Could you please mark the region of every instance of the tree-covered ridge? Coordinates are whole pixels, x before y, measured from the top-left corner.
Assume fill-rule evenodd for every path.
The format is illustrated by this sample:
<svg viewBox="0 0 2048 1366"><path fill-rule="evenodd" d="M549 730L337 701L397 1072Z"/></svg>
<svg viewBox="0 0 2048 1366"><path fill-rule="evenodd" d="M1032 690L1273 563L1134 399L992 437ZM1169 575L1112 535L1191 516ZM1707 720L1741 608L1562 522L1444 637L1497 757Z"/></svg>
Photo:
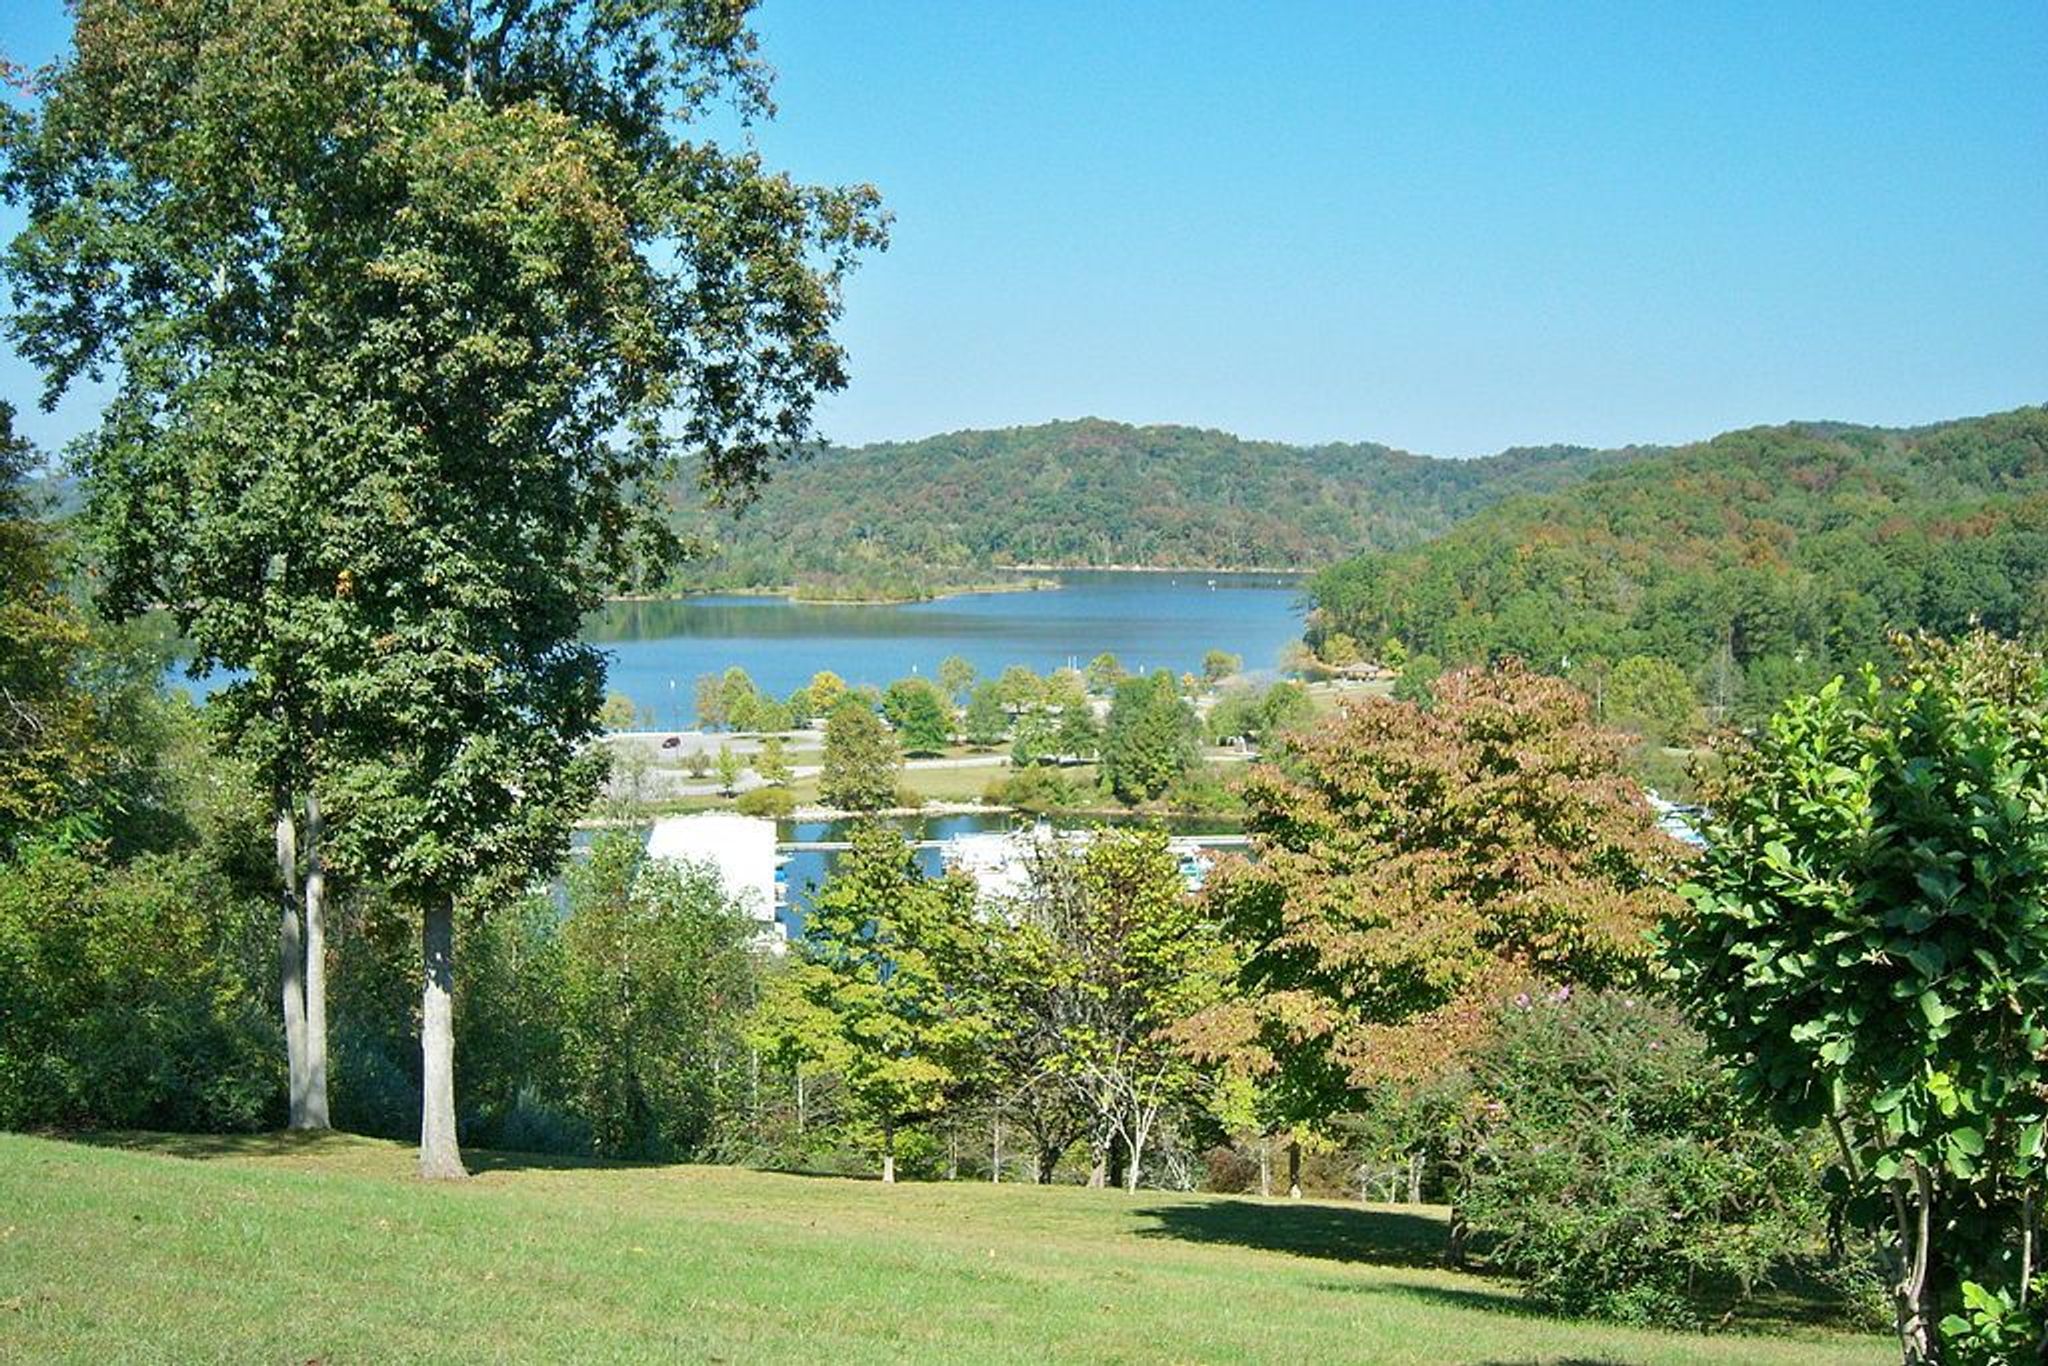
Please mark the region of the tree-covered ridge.
<svg viewBox="0 0 2048 1366"><path fill-rule="evenodd" d="M1606 664L1639 655L1670 660L1691 673L1704 701L1723 707L1766 707L1791 689L1886 652L1888 631L1912 628L1957 635L1976 621L2005 634L2038 627L2048 613L2048 408L2026 409L1906 431L1812 424L1744 430L1591 473L1573 488L1501 502L1427 545L1400 551L1370 551L1327 569L1314 580L1313 642L1344 634L1370 650L1388 638L1447 663L1513 654L1595 683Z"/></svg>
<svg viewBox="0 0 2048 1366"><path fill-rule="evenodd" d="M1476 460L1431 459L1372 444L1304 446L1244 440L1222 432L1175 426L1138 426L1086 419L998 430L956 432L910 442L822 450L769 486L742 515L701 521L694 528L721 552L685 572L693 586L785 585L825 576L860 578L915 571L932 578L994 566L1309 567L1359 549L1410 546L1511 493L1551 489L1637 453L1564 447L1518 449Z"/></svg>

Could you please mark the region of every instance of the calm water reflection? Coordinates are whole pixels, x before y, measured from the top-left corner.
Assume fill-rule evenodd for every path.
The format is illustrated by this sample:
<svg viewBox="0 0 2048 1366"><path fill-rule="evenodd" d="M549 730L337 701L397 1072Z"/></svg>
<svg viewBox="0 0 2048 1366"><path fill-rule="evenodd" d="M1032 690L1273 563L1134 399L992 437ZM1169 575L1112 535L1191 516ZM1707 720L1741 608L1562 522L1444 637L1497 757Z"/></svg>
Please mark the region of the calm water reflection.
<svg viewBox="0 0 2048 1366"><path fill-rule="evenodd" d="M1060 589L970 596L903 606L804 605L774 598L719 596L613 605L591 619L585 635L611 655L610 687L652 712L659 725L679 728L690 721L695 677L739 664L765 689L783 697L828 667L852 683L884 684L917 671L929 675L946 655L960 654L987 676L1018 663L1042 672L1111 651L1130 669L1198 670L1203 653L1216 647L1244 656L1248 670L1271 670L1302 627L1299 579L1286 576L1090 572L1058 575Z"/></svg>

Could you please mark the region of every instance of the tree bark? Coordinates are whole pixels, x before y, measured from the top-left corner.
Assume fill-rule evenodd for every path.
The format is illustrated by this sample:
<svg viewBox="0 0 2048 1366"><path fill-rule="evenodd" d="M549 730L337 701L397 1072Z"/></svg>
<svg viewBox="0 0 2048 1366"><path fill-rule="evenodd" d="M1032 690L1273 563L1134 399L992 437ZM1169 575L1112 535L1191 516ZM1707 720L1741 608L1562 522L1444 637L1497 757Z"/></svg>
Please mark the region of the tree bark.
<svg viewBox="0 0 2048 1366"><path fill-rule="evenodd" d="M992 1118L991 1169L991 1184L999 1184L1001 1179L1002 1153L1002 1120L999 1110Z"/></svg>
<svg viewBox="0 0 2048 1366"><path fill-rule="evenodd" d="M307 1091L305 994L304 990L305 948L299 904L297 830L288 800L279 797L275 833L276 860L280 883L280 929L279 950L281 993L287 1056L288 1094L288 1125L295 1129L304 1127Z"/></svg>
<svg viewBox="0 0 2048 1366"><path fill-rule="evenodd" d="M1288 1165L1289 1199L1299 1200L1303 1197L1300 1181L1301 1169L1301 1148L1298 1141L1290 1141L1288 1149Z"/></svg>
<svg viewBox="0 0 2048 1366"><path fill-rule="evenodd" d="M885 1124L883 1129L884 1141L882 1180L884 1184L894 1184L896 1180L893 1125Z"/></svg>
<svg viewBox="0 0 2048 1366"><path fill-rule="evenodd" d="M1421 1203L1421 1193L1423 1169L1423 1153L1418 1150L1410 1154L1408 1177L1407 1204L1417 1204Z"/></svg>
<svg viewBox="0 0 2048 1366"><path fill-rule="evenodd" d="M427 910L423 916L422 939L423 963L423 1001L422 1026L423 1080L420 1176L430 1180L466 1178L458 1143L454 1097L453 980L453 907L443 903Z"/></svg>
<svg viewBox="0 0 2048 1366"><path fill-rule="evenodd" d="M1939 1361L1925 1299L1930 1263L1930 1227L1933 1196L1932 1183L1925 1169L1914 1163L1910 1169L1913 1197L1910 1214L1902 1181L1891 1182L1891 1192L1900 1234L1899 1259L1903 1273L1895 1292L1897 1323L1904 1361L1910 1366Z"/></svg>
<svg viewBox="0 0 2048 1366"><path fill-rule="evenodd" d="M1035 1184L1050 1184L1055 1177L1059 1161L1064 1152L1064 1148L1045 1147L1038 1151L1035 1158L1033 1175Z"/></svg>
<svg viewBox="0 0 2048 1366"><path fill-rule="evenodd" d="M1260 1193L1262 1197L1270 1197L1272 1192L1272 1172L1270 1138L1263 1136L1259 1139L1257 1146Z"/></svg>
<svg viewBox="0 0 2048 1366"><path fill-rule="evenodd" d="M309 789L306 798L306 872L304 890L305 969L304 1106L293 1127L321 1131L330 1128L327 1076L327 1015L324 930L327 890L323 848L324 827L317 796Z"/></svg>

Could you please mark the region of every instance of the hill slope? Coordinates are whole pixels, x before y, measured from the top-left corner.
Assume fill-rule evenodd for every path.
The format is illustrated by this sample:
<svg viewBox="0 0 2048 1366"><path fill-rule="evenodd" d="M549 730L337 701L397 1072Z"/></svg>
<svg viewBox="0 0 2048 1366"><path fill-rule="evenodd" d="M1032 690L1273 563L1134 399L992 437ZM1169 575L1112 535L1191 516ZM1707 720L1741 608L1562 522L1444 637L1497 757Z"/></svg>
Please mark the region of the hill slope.
<svg viewBox="0 0 2048 1366"><path fill-rule="evenodd" d="M1592 473L1568 490L1502 501L1422 548L1362 555L1322 572L1313 582L1312 639L1341 632L1369 645L1390 636L1451 663L1513 652L1545 667L1648 653L1691 670L1708 702L1768 704L1785 691L1883 653L1888 629L1963 632L1974 619L2005 633L2048 624L2048 408L2026 408L1907 432L1818 423L1741 431Z"/></svg>
<svg viewBox="0 0 2048 1366"><path fill-rule="evenodd" d="M144 1138L161 1153L114 1151L0 1133L0 1358L45 1361L1158 1361L1375 1361L1389 1364L1579 1359L1639 1363L1880 1363L1888 1350L1879 1340L1804 1333L1802 1339L1668 1334L1529 1317L1498 1283L1429 1266L1441 1237L1440 1212L979 1183L884 1185L717 1168L582 1165L488 1153L471 1154L482 1176L454 1188L411 1181L409 1148L344 1135Z"/></svg>
<svg viewBox="0 0 2048 1366"><path fill-rule="evenodd" d="M913 570L944 578L1012 565L1306 568L1361 549L1412 545L1510 493L1550 489L1637 453L1564 447L1515 450L1476 460L1431 459L1376 445L1289 446L1185 427L1138 427L1091 419L993 431L959 432L907 443L829 449L781 471L742 518L705 518L696 528L725 546L722 555L693 569L692 582L730 586L786 584L812 577Z"/></svg>

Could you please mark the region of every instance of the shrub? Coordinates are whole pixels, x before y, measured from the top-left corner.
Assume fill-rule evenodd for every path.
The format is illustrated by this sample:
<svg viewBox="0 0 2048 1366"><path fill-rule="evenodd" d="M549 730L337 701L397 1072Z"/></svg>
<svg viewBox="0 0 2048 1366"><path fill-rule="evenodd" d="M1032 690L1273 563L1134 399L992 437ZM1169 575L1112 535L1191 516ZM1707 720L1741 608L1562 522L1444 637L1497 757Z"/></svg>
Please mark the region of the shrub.
<svg viewBox="0 0 2048 1366"><path fill-rule="evenodd" d="M786 819L794 812L796 801L793 792L785 786L755 787L736 798L735 807L741 814L772 819Z"/></svg>
<svg viewBox="0 0 2048 1366"><path fill-rule="evenodd" d="M1817 1141L1789 1139L1753 1123L1699 1036L1671 1007L1643 996L1562 991L1516 1000L1474 1062L1479 1101L1468 1138L1461 1211L1498 1266L1526 1278L1530 1296L1562 1312L1673 1326L1697 1322L1704 1305L1742 1297L1815 1248L1827 1208L1816 1174Z"/></svg>
<svg viewBox="0 0 2048 1366"><path fill-rule="evenodd" d="M270 909L258 898L239 895L218 865L198 853L150 854L123 866L104 867L67 853L32 850L20 860L0 866L0 1126L134 1127L200 1131L257 1129L276 1123L282 1116L283 1080L277 1034L242 960L242 947Z"/></svg>
<svg viewBox="0 0 2048 1366"><path fill-rule="evenodd" d="M992 804L1010 806L1028 810L1057 810L1080 805L1088 798L1089 792L1056 769L1035 767L1017 771L1004 778L993 780L985 790L985 799Z"/></svg>
<svg viewBox="0 0 2048 1366"><path fill-rule="evenodd" d="M1212 1193L1239 1194L1255 1190L1258 1185L1258 1163L1229 1144L1219 1144L1208 1149L1201 1157L1202 1176L1201 1189Z"/></svg>

